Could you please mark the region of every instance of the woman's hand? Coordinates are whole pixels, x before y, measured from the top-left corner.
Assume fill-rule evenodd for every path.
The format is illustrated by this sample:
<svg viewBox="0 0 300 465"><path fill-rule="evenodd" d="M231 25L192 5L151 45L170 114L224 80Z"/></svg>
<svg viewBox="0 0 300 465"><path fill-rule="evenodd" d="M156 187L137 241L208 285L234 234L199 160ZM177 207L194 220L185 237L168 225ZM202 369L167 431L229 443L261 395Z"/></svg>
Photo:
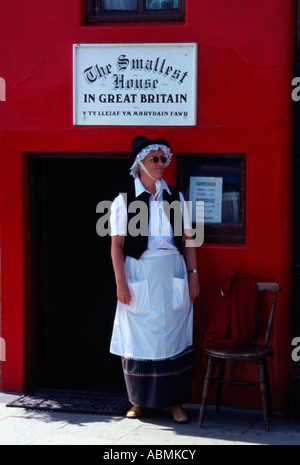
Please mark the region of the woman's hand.
<svg viewBox="0 0 300 465"><path fill-rule="evenodd" d="M190 300L192 301L198 296L200 292L200 288L198 278L198 274L196 273L189 273L188 280L189 286Z"/></svg>
<svg viewBox="0 0 300 465"><path fill-rule="evenodd" d="M117 297L119 301L125 305L129 305L131 301L131 296L129 288L127 283L125 282L121 282L123 283L117 284Z"/></svg>

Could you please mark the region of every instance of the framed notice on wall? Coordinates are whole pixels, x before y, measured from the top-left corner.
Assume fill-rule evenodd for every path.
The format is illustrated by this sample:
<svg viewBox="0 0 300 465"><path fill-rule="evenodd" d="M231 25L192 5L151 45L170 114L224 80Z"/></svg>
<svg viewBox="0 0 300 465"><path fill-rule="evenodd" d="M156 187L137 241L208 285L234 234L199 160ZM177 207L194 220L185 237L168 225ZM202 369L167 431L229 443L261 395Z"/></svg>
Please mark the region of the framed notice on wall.
<svg viewBox="0 0 300 465"><path fill-rule="evenodd" d="M129 125L144 126L191 126L196 125L196 110L197 98L196 94L197 72L197 44L191 43L175 43L173 44L77 44L73 46L73 119L74 125L116 125L125 126Z"/></svg>
<svg viewBox="0 0 300 465"><path fill-rule="evenodd" d="M189 199L193 205L201 201L204 203L204 223L222 223L222 191L223 177L202 177L190 176L190 182ZM193 222L197 222L197 212L198 211L194 210L193 215Z"/></svg>

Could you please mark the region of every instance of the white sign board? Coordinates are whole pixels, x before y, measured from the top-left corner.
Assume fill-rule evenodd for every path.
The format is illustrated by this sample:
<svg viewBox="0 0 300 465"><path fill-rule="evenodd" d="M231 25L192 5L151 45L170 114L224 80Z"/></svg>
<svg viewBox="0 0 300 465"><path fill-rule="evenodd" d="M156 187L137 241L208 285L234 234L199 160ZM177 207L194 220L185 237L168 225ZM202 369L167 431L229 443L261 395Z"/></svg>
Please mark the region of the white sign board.
<svg viewBox="0 0 300 465"><path fill-rule="evenodd" d="M73 46L73 101L74 125L94 125L179 126L196 125L196 107L197 101L196 94L197 72L197 44L191 43L158 44L79 44Z"/></svg>
<svg viewBox="0 0 300 465"><path fill-rule="evenodd" d="M189 200L192 201L193 205L200 201L204 202L204 223L222 223L222 187L223 177L190 177L190 181ZM197 216L201 214L201 212L193 211L193 222L197 222Z"/></svg>

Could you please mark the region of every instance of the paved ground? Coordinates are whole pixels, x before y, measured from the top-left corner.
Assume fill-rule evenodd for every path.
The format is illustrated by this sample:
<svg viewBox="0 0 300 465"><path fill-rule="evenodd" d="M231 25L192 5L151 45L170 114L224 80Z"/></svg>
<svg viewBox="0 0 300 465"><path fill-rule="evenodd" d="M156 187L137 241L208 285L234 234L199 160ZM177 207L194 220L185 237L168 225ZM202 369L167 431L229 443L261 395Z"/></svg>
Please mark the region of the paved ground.
<svg viewBox="0 0 300 465"><path fill-rule="evenodd" d="M141 445L187 446L200 445L247 445L252 444L296 445L300 445L300 420L285 419L282 412L275 412L271 420L271 432L265 432L261 412L228 408L224 407L221 413L217 414L213 407L208 407L203 428L198 428L198 419L199 405L189 405L185 406L190 418L190 423L186 425L179 425L173 422L166 411L140 419L134 420L118 416L108 416L43 412L8 407L5 405L19 396L0 393L0 445L104 445L108 446Z"/></svg>

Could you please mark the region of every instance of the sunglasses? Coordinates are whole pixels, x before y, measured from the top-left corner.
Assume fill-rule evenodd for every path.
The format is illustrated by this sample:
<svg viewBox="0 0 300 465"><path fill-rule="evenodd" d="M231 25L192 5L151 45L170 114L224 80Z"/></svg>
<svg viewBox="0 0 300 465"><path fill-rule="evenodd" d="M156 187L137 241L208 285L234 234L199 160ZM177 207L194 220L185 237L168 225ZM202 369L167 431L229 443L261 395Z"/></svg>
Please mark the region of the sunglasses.
<svg viewBox="0 0 300 465"><path fill-rule="evenodd" d="M154 162L155 164L158 163L159 159L164 165L167 161L169 159L165 156L161 156L159 157L157 156L153 156L155 157L151 157L147 159L150 160Z"/></svg>

